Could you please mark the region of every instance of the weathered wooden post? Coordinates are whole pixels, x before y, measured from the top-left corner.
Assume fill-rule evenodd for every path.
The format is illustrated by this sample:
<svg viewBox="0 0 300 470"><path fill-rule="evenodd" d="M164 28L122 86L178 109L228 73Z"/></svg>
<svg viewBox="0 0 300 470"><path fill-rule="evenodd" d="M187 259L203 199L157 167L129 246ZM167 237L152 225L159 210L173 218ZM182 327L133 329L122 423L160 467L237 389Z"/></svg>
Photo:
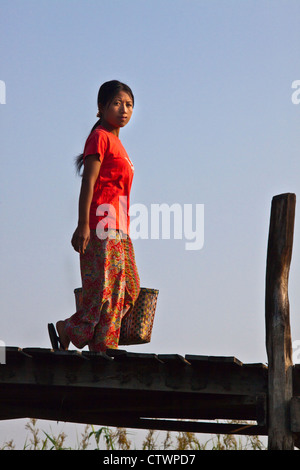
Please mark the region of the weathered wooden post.
<svg viewBox="0 0 300 470"><path fill-rule="evenodd" d="M293 450L294 442L290 424L290 404L293 392L292 375L292 347L290 325L288 286L289 271L292 254L296 198L294 194L287 193L275 196L272 201L267 256L265 306L266 328L266 344L268 360L268 450Z"/></svg>

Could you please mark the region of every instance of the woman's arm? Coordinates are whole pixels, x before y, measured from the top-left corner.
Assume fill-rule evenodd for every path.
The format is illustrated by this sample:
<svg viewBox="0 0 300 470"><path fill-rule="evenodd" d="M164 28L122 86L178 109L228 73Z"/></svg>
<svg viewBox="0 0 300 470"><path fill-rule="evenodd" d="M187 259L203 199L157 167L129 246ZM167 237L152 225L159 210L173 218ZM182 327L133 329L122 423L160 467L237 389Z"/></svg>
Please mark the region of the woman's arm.
<svg viewBox="0 0 300 470"><path fill-rule="evenodd" d="M78 225L73 235L71 243L76 252L83 254L88 244L90 237L89 219L90 207L93 195L94 186L100 170L100 163L98 155L89 155L85 162L80 193L79 200L79 210Z"/></svg>

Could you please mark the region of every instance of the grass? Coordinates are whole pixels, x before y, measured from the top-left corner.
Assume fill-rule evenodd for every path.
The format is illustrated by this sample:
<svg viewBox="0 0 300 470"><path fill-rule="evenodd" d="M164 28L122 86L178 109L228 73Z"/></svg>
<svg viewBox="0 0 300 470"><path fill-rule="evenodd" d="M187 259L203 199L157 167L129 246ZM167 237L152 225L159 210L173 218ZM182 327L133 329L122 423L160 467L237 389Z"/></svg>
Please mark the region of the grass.
<svg viewBox="0 0 300 470"><path fill-rule="evenodd" d="M124 450L193 450L264 450L265 447L258 436L213 435L206 442L202 442L201 435L189 432L180 432L176 433L166 432L162 433L154 430L148 430L139 449L135 447L130 438L130 432L124 428L112 428L104 426L97 429L92 425L86 425L79 441L74 446L70 447L66 444L67 436L64 432L60 432L55 436L38 428L36 419L30 419L26 424L25 428L27 432L27 436L22 450ZM12 439L1 446L0 450L15 450L15 445Z"/></svg>

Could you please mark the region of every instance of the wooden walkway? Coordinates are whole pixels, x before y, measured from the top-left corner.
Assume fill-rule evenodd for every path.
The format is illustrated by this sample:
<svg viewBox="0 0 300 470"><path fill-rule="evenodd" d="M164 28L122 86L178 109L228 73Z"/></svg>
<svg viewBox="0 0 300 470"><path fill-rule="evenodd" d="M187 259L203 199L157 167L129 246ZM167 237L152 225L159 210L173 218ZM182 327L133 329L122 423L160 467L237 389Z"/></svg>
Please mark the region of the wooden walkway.
<svg viewBox="0 0 300 470"><path fill-rule="evenodd" d="M137 428L168 430L180 430L209 433L234 431L238 434L266 434L267 367L262 364L243 364L234 357L218 357L140 354L123 351L108 351L107 354L30 348L23 349L7 348L6 355L6 365L0 366L0 419L31 417L53 420ZM253 425L231 425L208 422L198 422L193 420L254 420Z"/></svg>
<svg viewBox="0 0 300 470"><path fill-rule="evenodd" d="M50 349L6 347L5 364L0 365L0 420L26 417L131 428L253 435L267 435L269 450L291 450L300 445L300 366L292 364L292 347L289 314L288 281L292 251L296 197L289 193L273 197L272 202L267 255L265 316L266 324L266 345L268 364L244 364L234 357L219 357L188 355L184 357L176 354L163 355L130 353L124 350L109 350L106 354L74 351L54 351ZM234 424L218 423L219 420L247 421L245 424Z"/></svg>

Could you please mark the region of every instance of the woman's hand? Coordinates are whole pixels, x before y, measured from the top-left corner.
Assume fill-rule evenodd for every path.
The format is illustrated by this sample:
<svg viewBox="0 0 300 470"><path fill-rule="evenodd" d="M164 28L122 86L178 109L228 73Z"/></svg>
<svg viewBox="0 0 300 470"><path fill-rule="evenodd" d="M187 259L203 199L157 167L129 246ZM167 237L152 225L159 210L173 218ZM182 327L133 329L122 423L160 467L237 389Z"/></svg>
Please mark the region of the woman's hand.
<svg viewBox="0 0 300 470"><path fill-rule="evenodd" d="M84 225L79 224L74 233L71 242L74 249L76 251L81 254L84 254L85 251L90 239L90 231L89 224L82 224Z"/></svg>

